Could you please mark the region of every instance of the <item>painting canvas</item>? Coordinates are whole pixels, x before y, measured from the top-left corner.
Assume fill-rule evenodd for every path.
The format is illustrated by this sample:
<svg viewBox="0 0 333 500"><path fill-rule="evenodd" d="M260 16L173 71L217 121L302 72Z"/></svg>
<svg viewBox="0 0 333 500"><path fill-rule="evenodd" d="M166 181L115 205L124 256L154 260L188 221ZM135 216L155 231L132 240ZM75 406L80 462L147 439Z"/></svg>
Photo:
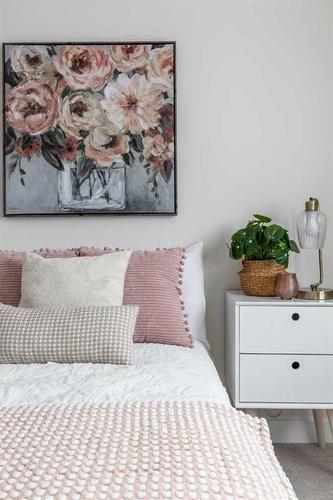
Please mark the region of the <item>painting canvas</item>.
<svg viewBox="0 0 333 500"><path fill-rule="evenodd" d="M4 215L106 214L176 214L175 97L175 42L153 43L137 43L3 44L4 83Z"/></svg>

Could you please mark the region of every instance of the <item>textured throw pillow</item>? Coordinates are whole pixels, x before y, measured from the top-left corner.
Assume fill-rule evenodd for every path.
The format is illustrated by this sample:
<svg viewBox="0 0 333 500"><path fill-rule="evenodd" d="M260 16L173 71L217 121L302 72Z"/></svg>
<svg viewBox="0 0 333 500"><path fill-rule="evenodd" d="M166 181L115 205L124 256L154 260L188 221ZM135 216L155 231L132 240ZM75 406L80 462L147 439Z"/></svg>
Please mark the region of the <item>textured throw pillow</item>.
<svg viewBox="0 0 333 500"><path fill-rule="evenodd" d="M35 308L48 307L71 307L101 305L119 305L123 304L124 281L129 259L132 251L121 251L100 256L83 259L74 258L70 259L47 259L32 253L28 253L24 256L22 272L21 299L19 306Z"/></svg>
<svg viewBox="0 0 333 500"><path fill-rule="evenodd" d="M180 248L151 251L133 251L127 269L124 288L124 304L136 304L140 306L134 337L134 342L147 342L169 344L191 347L192 341L182 294L183 275L186 256L184 250ZM119 252L108 248L99 249L80 247L80 256L85 257L95 255L102 255L107 253L116 254Z"/></svg>
<svg viewBox="0 0 333 500"><path fill-rule="evenodd" d="M71 308L33 309L19 308L0 304L0 363L44 363L48 362L67 363L97 363L132 364L133 336L138 310L138 306L103 306Z"/></svg>
<svg viewBox="0 0 333 500"><path fill-rule="evenodd" d="M14 251L0 250L0 302L6 304L14 306L18 306L21 296L21 281L23 258L26 252L18 252ZM62 250L40 249L40 250L34 252L47 258L70 258L77 257L78 250L74 249Z"/></svg>

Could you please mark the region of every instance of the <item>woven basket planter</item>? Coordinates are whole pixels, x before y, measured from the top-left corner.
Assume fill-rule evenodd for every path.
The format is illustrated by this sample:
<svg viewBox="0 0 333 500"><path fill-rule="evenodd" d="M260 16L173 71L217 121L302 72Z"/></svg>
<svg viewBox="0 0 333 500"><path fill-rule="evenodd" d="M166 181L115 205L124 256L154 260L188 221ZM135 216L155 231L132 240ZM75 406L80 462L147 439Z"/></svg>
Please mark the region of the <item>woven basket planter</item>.
<svg viewBox="0 0 333 500"><path fill-rule="evenodd" d="M243 260L243 269L239 272L241 288L246 295L259 296L274 296L276 282L277 276L285 271L285 267L272 260Z"/></svg>

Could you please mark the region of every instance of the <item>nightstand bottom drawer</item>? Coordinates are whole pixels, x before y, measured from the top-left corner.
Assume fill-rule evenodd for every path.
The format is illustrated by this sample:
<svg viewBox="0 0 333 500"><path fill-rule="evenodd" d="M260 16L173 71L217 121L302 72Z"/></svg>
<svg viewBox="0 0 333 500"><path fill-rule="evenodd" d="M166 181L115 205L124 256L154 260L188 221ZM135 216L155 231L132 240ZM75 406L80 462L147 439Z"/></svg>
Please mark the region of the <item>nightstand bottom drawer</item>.
<svg viewBox="0 0 333 500"><path fill-rule="evenodd" d="M333 355L259 355L245 354L240 356L240 402L277 403L333 403Z"/></svg>

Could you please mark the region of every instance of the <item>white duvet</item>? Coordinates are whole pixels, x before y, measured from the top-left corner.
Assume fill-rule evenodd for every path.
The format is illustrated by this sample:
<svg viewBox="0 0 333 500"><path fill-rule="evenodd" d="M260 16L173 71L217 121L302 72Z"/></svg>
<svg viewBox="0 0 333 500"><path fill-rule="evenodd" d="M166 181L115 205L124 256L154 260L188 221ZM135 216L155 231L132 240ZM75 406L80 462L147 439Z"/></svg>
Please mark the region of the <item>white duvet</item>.
<svg viewBox="0 0 333 500"><path fill-rule="evenodd" d="M134 364L130 366L121 366L101 364L58 364L54 363L26 365L0 365L0 405L7 405L76 402L111 402L172 400L212 401L230 405L227 393L220 380L214 365L205 347L195 340L193 349L159 344L134 344Z"/></svg>

